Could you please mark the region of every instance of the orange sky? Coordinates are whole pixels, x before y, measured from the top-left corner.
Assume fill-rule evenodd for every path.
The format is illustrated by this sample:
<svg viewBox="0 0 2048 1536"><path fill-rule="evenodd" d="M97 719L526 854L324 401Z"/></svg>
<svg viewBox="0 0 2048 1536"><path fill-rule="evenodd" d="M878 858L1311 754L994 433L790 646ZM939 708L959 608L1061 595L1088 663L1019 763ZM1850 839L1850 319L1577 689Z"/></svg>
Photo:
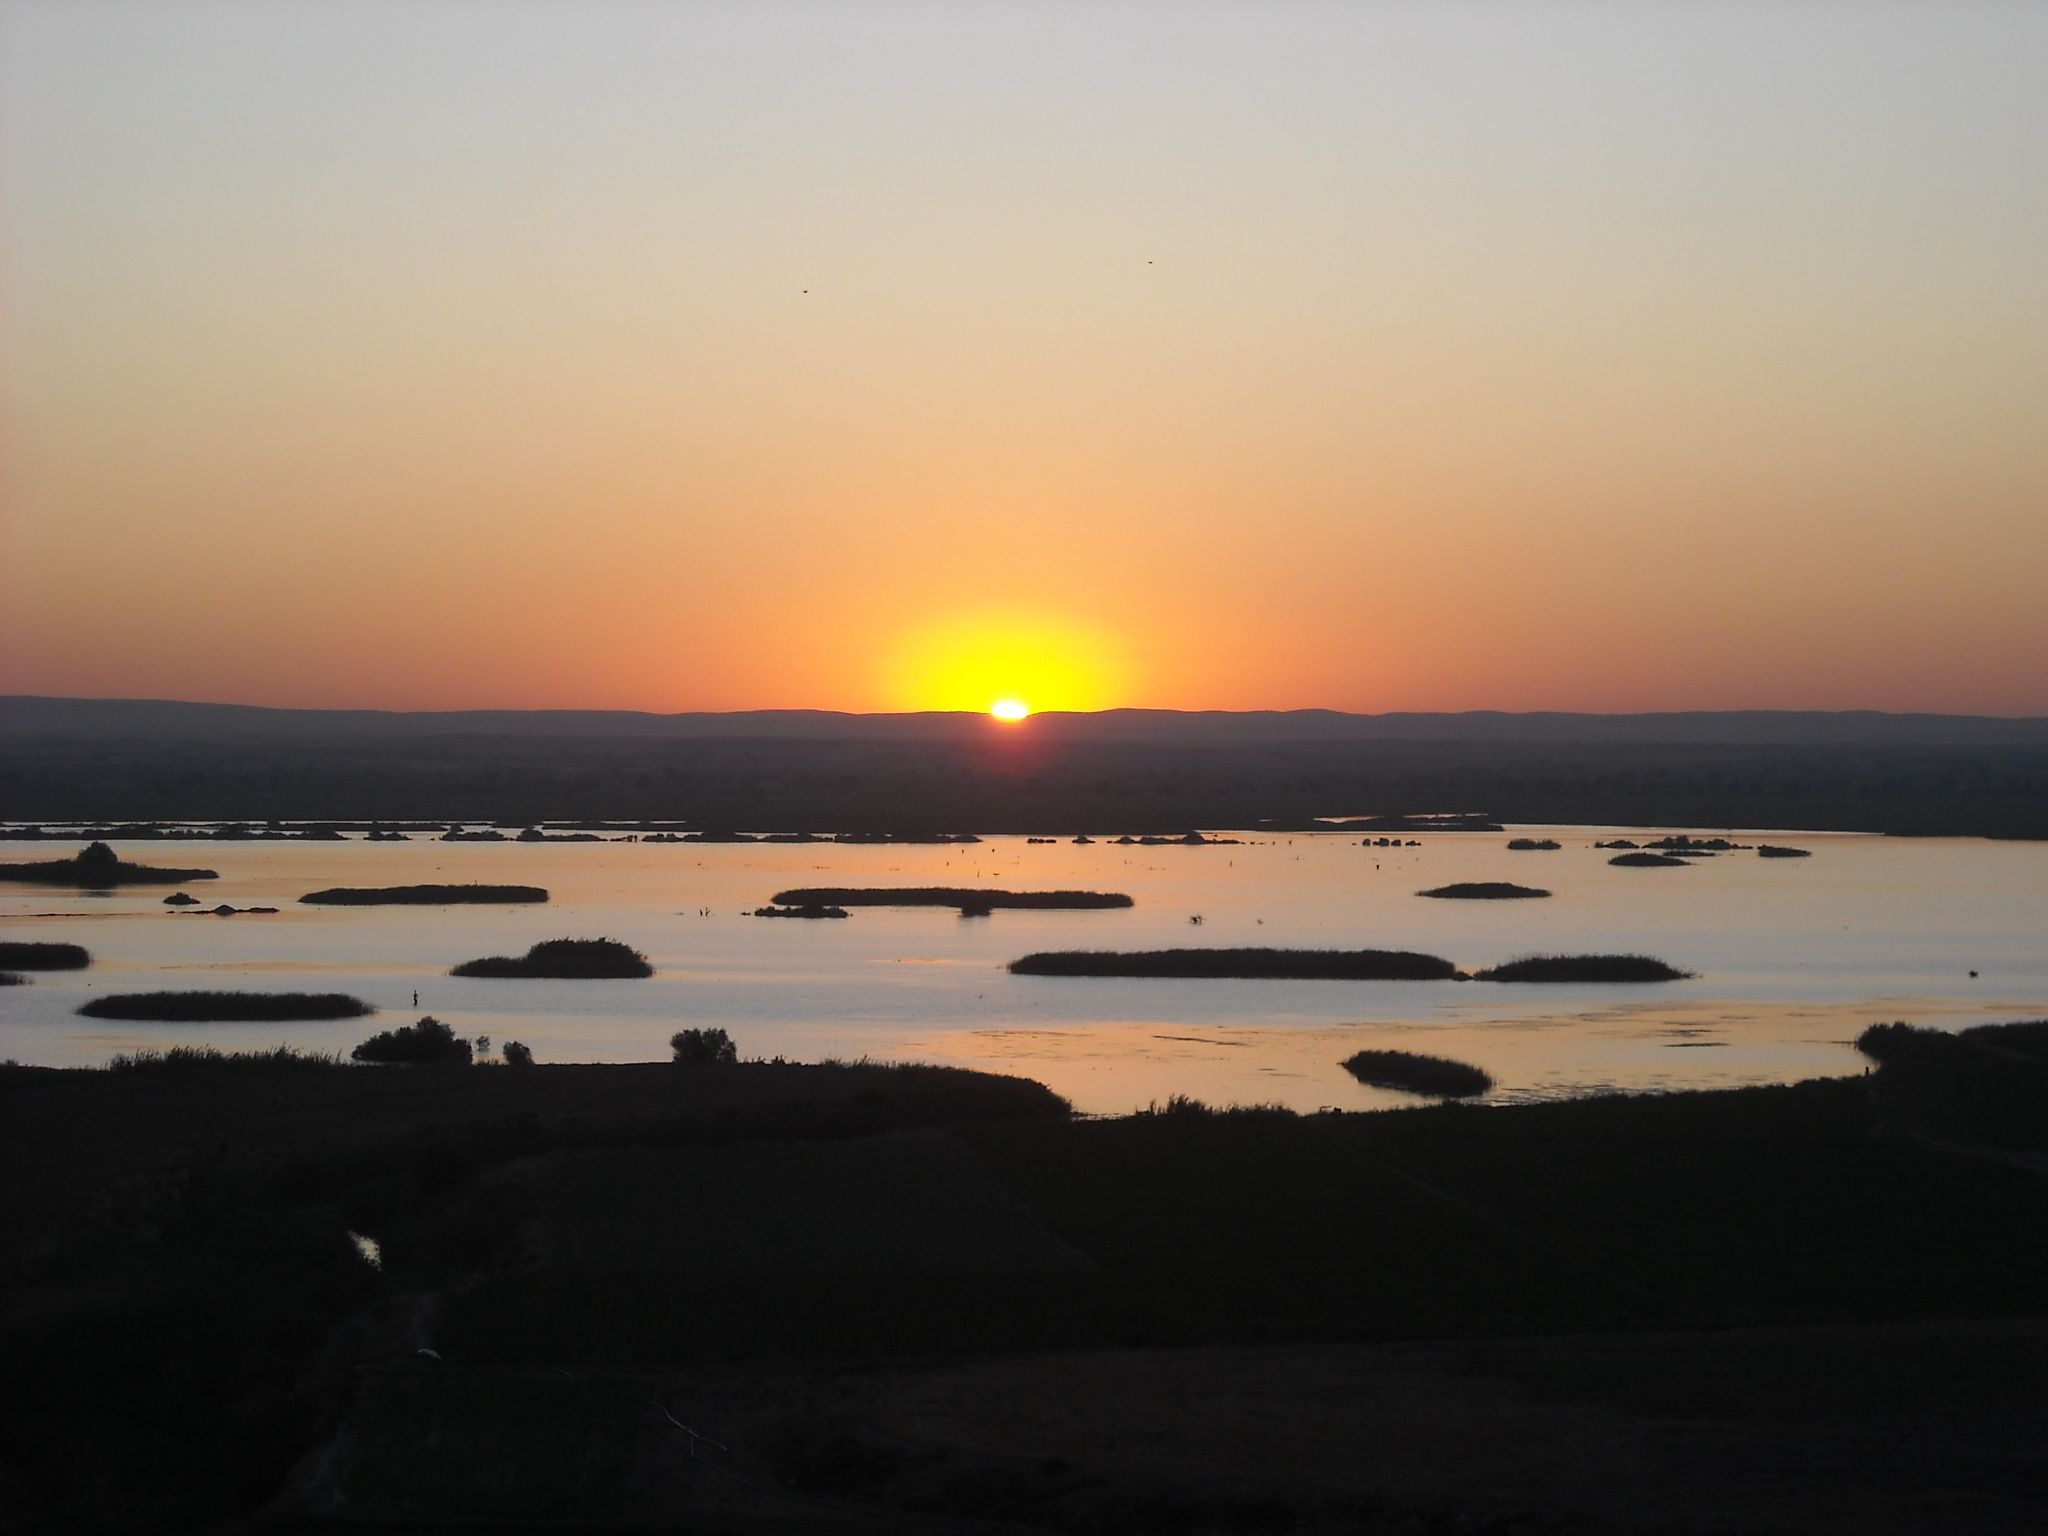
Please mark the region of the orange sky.
<svg viewBox="0 0 2048 1536"><path fill-rule="evenodd" d="M0 691L399 707L978 708L1009 694L1042 708L1642 709L1836 706L2048 714L2048 19L2026 7L1218 7L58 5L5 0L0 23Z"/></svg>

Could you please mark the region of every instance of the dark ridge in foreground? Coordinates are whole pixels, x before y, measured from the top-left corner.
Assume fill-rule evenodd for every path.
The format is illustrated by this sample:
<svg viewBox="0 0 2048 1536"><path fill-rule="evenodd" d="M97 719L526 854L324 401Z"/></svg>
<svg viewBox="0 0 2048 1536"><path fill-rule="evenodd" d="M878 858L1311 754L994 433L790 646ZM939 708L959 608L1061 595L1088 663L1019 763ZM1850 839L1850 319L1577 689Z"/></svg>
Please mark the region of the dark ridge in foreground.
<svg viewBox="0 0 2048 1536"><path fill-rule="evenodd" d="M1637 955L1595 954L1587 955L1528 956L1473 973L1473 980L1501 982L1574 983L1611 983L1664 982L1691 978L1695 973L1683 970L1651 957Z"/></svg>
<svg viewBox="0 0 2048 1536"><path fill-rule="evenodd" d="M1439 899L1493 900L1548 898L1552 893L1544 889L1527 887L1509 882L1462 882L1424 890L1417 893L1421 897Z"/></svg>
<svg viewBox="0 0 2048 1536"><path fill-rule="evenodd" d="M0 968L24 970L69 970L86 968L90 963L90 954L81 946L69 943L13 941L0 943Z"/></svg>
<svg viewBox="0 0 2048 1536"><path fill-rule="evenodd" d="M771 900L779 906L917 906L1051 910L1096 910L1132 907L1133 899L1125 894L1082 891L1020 892L943 887L885 888L798 888L777 893Z"/></svg>
<svg viewBox="0 0 2048 1536"><path fill-rule="evenodd" d="M1363 1050L1352 1055L1342 1065L1364 1084L1443 1098L1462 1098L1486 1093L1494 1085L1490 1075L1477 1067L1442 1057L1391 1050Z"/></svg>
<svg viewBox="0 0 2048 1536"><path fill-rule="evenodd" d="M72 886L87 889L109 889L123 885L148 884L178 884L186 881L218 878L217 870L158 868L122 861L105 842L93 842L72 859L0 865L0 881Z"/></svg>
<svg viewBox="0 0 2048 1536"><path fill-rule="evenodd" d="M655 974L644 956L624 943L606 938L590 939L563 938L535 943L523 957L485 957L456 966L450 974L457 977L580 979L645 979Z"/></svg>
<svg viewBox="0 0 2048 1536"><path fill-rule="evenodd" d="M1783 1087L1305 1116L1272 1109L1077 1119L1039 1085L948 1070L776 1065L173 1071L149 1074L0 1067L0 1167L33 1148L33 1177L0 1178L0 1261L11 1281L0 1336L5 1503L22 1531L600 1532L1213 1532L1614 1536L1629 1532L1890 1536L2048 1529L2041 1461L2048 1334L2048 1183L2031 1167L2048 1133L2048 1075L1988 1049L1977 1059ZM371 1268L350 1233L375 1235L382 1265Z"/></svg>
<svg viewBox="0 0 2048 1536"><path fill-rule="evenodd" d="M270 993L207 991L166 991L109 995L94 999L77 1009L79 1015L96 1018L162 1021L215 1022L324 1020L365 1016L375 1011L369 1004L345 994Z"/></svg>
<svg viewBox="0 0 2048 1536"><path fill-rule="evenodd" d="M302 904L357 906L541 903L548 901L549 893L543 888L521 885L457 884L420 884L416 885L376 888L335 887L309 893L299 898Z"/></svg>
<svg viewBox="0 0 2048 1536"><path fill-rule="evenodd" d="M1289 950L1269 948L1177 949L1140 952L1077 951L1036 952L1012 962L1007 969L1019 975L1244 979L1419 980L1458 979L1459 973L1451 961L1415 952L1374 950Z"/></svg>
<svg viewBox="0 0 2048 1536"><path fill-rule="evenodd" d="M1687 867L1686 859L1665 854L1643 851L1637 851L1617 855L1608 861L1610 865L1620 867Z"/></svg>

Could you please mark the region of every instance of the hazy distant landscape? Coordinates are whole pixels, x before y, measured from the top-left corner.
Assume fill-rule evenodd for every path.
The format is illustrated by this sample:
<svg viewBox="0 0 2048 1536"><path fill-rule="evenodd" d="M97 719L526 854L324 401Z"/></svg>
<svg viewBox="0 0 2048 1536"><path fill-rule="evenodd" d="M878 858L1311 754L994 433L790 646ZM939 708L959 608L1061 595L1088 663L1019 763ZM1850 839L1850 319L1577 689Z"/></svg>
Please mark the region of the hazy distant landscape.
<svg viewBox="0 0 2048 1536"><path fill-rule="evenodd" d="M19 698L0 700L0 817L14 822L173 819L555 820L686 821L693 827L758 831L945 831L1124 834L1307 823L1314 818L1475 811L1508 823L1882 831L1896 834L2048 837L2048 719L1757 712L1638 715L1349 715L1325 711L1238 714L1121 710L1091 715L1039 715L1015 728L972 714L868 715L792 712L664 716L572 711L397 714Z"/></svg>

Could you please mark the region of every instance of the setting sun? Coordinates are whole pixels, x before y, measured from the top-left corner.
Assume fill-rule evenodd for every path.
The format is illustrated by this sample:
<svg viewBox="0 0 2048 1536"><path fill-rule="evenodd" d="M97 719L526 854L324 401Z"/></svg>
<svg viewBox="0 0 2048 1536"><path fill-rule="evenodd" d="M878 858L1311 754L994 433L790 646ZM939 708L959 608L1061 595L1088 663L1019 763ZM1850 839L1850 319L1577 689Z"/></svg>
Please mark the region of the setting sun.
<svg viewBox="0 0 2048 1536"><path fill-rule="evenodd" d="M1132 687L1119 638L1079 617L1012 607L988 607L936 616L901 629L884 651L879 668L885 697L900 709L976 712L1013 722L1040 711L1098 710L1124 704Z"/></svg>

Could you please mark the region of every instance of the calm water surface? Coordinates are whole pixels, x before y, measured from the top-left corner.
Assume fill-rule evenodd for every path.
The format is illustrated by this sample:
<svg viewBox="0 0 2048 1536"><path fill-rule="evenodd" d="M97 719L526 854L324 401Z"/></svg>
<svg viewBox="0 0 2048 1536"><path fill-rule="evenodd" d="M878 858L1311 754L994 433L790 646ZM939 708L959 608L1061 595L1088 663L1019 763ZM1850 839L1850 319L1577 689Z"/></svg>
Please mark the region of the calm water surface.
<svg viewBox="0 0 2048 1536"><path fill-rule="evenodd" d="M94 953L93 968L0 990L0 1057L53 1066L97 1063L120 1051L187 1043L346 1049L373 1032L430 1012L465 1034L522 1039L542 1062L661 1060L669 1034L686 1025L726 1027L747 1056L912 1058L1012 1071L1041 1079L1090 1112L1122 1112L1177 1092L1226 1101L1370 1107L1404 1099L1355 1084L1338 1064L1355 1049L1380 1046L1450 1055L1491 1071L1499 1100L1790 1080L1862 1070L1847 1042L1868 1022L1898 1018L1939 1025L2048 1015L2048 845L1779 833L1815 853L1803 861L1728 854L1679 869L1614 869L1591 843L1614 829L1548 829L1561 852L1507 852L1507 834L1433 834L1418 848L1374 849L1345 836L1255 836L1241 846L1140 848L998 839L960 848L751 845L148 842L117 845L123 858L219 869L221 879L191 886L204 904L277 905L278 916L173 915L160 888L101 895L0 884L0 929L8 937L80 942ZM1078 979L1009 976L1003 964L1032 949L1365 945L1440 953L1468 969L1536 951L1642 951L1700 973L1687 983L1633 987ZM788 885L979 884L1028 889L1071 887L1129 892L1133 910L1089 913L1007 912L967 921L944 909L858 909L844 922L765 921L742 915ZM75 1007L97 993L168 988L347 991L379 1007L378 1019L294 1024L135 1024L77 1018ZM557 935L626 940L655 964L653 981L553 982L449 978L450 966ZM534 883L553 893L547 907L314 909L296 898L322 886L433 882ZM1549 901L1451 902L1418 899L1418 889L1461 880L1512 880L1553 890ZM49 858L63 845L0 844L0 860Z"/></svg>

